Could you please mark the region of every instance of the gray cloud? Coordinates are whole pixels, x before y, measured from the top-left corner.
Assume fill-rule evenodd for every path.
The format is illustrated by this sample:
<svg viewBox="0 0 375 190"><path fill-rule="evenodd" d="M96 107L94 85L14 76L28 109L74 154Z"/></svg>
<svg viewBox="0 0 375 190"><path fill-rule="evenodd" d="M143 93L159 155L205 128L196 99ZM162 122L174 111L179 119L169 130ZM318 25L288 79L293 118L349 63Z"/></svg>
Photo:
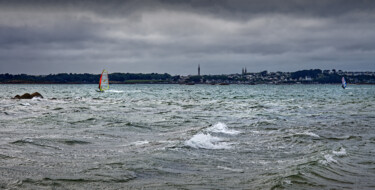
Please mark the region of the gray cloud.
<svg viewBox="0 0 375 190"><path fill-rule="evenodd" d="M242 67L247 67L248 71L258 72L262 70L279 71L290 71L314 68L352 70L375 70L375 23L375 2L363 0L353 1L342 0L308 1L291 0L287 1L269 0L240 1L235 0L197 1L162 0L158 1L32 1L0 1L0 73L19 73L42 74L65 72L96 73L105 67L111 72L153 72L177 74L192 74L196 72L197 65L201 64L203 74L231 73L240 72Z"/></svg>

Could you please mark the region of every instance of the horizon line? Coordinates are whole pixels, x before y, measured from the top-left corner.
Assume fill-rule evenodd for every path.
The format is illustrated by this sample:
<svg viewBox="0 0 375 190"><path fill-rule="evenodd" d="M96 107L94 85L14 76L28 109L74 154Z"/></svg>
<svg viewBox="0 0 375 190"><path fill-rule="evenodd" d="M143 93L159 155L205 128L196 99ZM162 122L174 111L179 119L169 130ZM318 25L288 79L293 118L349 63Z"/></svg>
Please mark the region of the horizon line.
<svg viewBox="0 0 375 190"><path fill-rule="evenodd" d="M275 73L279 72L284 73L289 73L301 71L310 70L332 71L335 70L337 73L338 71L345 72L375 72L375 71L368 71L370 70L364 71L351 71L338 69L300 69L302 70L290 71L272 71L264 70L256 72L251 72L247 71L246 73L258 73L266 71L269 73ZM9 73L5 72L7 73L0 73L0 75L6 75L4 74L15 75L24 75L39 76L43 76L61 74L89 74L96 75L96 74L100 75L101 73L102 72L94 73L79 73L65 72L57 73L41 74L37 74L17 73ZM185 75L181 74L172 74L165 72L166 73L150 72L149 73L143 72L108 72L108 74L120 73L121 74L168 74L172 76L194 76L198 74L189 74ZM225 75L242 74L240 73L233 73L227 74L223 73L219 74L202 74L201 72L201 75Z"/></svg>

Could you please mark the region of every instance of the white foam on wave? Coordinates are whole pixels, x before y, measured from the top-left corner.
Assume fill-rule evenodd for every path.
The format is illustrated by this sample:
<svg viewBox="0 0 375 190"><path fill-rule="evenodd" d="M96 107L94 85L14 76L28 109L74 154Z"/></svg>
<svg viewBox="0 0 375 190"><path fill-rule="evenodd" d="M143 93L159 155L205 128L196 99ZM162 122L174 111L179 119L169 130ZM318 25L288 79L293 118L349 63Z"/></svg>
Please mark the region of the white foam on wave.
<svg viewBox="0 0 375 190"><path fill-rule="evenodd" d="M319 163L326 165L326 164L330 163L334 162L332 163L337 163L337 160L333 159L333 155L329 154L325 154L327 155L324 155L325 160L319 160Z"/></svg>
<svg viewBox="0 0 375 190"><path fill-rule="evenodd" d="M19 105L26 106L30 106L32 104L28 103L22 103Z"/></svg>
<svg viewBox="0 0 375 190"><path fill-rule="evenodd" d="M341 147L339 151L333 151L332 153L337 156L345 156L347 154L345 149L342 147Z"/></svg>
<svg viewBox="0 0 375 190"><path fill-rule="evenodd" d="M227 125L223 123L219 122L213 126L209 128L207 128L207 130L208 132L221 133L233 135L239 134L241 132L234 130L228 129Z"/></svg>
<svg viewBox="0 0 375 190"><path fill-rule="evenodd" d="M43 99L39 97L34 97L30 100L37 101L42 101Z"/></svg>
<svg viewBox="0 0 375 190"><path fill-rule="evenodd" d="M111 90L107 90L107 92L116 93L123 93L126 91L117 90L109 89Z"/></svg>
<svg viewBox="0 0 375 190"><path fill-rule="evenodd" d="M312 136L313 137L320 138L320 136L312 132L304 132L302 133L298 133L296 134L303 135Z"/></svg>
<svg viewBox="0 0 375 190"><path fill-rule="evenodd" d="M217 166L217 168L225 170L235 172L242 173L245 171L242 169L236 169L223 166Z"/></svg>
<svg viewBox="0 0 375 190"><path fill-rule="evenodd" d="M213 149L227 149L231 148L228 143L224 142L221 141L223 141L221 138L212 136L208 132L207 134L201 133L195 134L192 138L185 142L185 145L189 146L193 148Z"/></svg>
<svg viewBox="0 0 375 190"><path fill-rule="evenodd" d="M150 142L148 141L144 140L146 141L137 141L132 143L132 145L138 146L147 144Z"/></svg>

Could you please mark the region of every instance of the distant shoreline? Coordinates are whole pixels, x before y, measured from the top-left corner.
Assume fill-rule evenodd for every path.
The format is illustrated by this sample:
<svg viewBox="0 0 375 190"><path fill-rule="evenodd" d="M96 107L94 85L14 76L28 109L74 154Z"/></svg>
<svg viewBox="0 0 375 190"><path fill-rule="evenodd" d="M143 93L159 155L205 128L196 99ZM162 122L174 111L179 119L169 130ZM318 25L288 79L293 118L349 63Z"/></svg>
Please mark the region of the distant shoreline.
<svg viewBox="0 0 375 190"><path fill-rule="evenodd" d="M310 69L312 70L302 70L294 72L270 72L264 71L257 73L248 73L244 70L241 74L203 75L191 75L185 76L175 75L173 76L167 73L162 74L154 73L110 73L108 77L111 84L182 84L191 85L200 84L217 85L240 84L250 85L265 84L287 85L298 84L341 84L343 76L348 84L375 84L375 72L351 72L331 70ZM14 75L6 73L7 74L0 74L0 84L98 84L100 77L98 74L80 74L64 73L45 75L30 75L24 74Z"/></svg>
<svg viewBox="0 0 375 190"><path fill-rule="evenodd" d="M341 83L277 83L275 84L267 83L251 84L239 83L230 83L224 85L248 85L252 86L253 85L341 85ZM221 84L217 84L199 83L193 84L193 85L185 83L110 83L110 85L130 85L149 84L154 84L179 85L185 85L189 86L200 85L221 86L224 86ZM47 83L49 82L39 83L26 82L24 83L0 83L0 85L3 84L8 84L23 85L27 84L28 85L65 85L69 84L76 85L88 85L86 84L93 85L99 85L96 83ZM374 83L352 83L348 85L375 85Z"/></svg>

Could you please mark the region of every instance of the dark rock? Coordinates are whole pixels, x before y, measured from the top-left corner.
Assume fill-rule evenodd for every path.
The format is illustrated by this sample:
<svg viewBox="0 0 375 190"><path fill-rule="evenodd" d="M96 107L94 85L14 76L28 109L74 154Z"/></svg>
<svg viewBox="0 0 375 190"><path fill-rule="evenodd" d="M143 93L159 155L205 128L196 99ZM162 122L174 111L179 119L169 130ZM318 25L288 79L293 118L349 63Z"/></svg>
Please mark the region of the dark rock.
<svg viewBox="0 0 375 190"><path fill-rule="evenodd" d="M31 99L35 97L43 98L43 97L40 93L36 92L35 92L32 94L26 93L21 96L17 95L12 99Z"/></svg>
<svg viewBox="0 0 375 190"><path fill-rule="evenodd" d="M32 99L32 96L28 93L23 94L22 97L21 95L19 99Z"/></svg>
<svg viewBox="0 0 375 190"><path fill-rule="evenodd" d="M36 97L43 98L43 97L40 93L36 92L35 91L32 95L31 93L32 98Z"/></svg>

